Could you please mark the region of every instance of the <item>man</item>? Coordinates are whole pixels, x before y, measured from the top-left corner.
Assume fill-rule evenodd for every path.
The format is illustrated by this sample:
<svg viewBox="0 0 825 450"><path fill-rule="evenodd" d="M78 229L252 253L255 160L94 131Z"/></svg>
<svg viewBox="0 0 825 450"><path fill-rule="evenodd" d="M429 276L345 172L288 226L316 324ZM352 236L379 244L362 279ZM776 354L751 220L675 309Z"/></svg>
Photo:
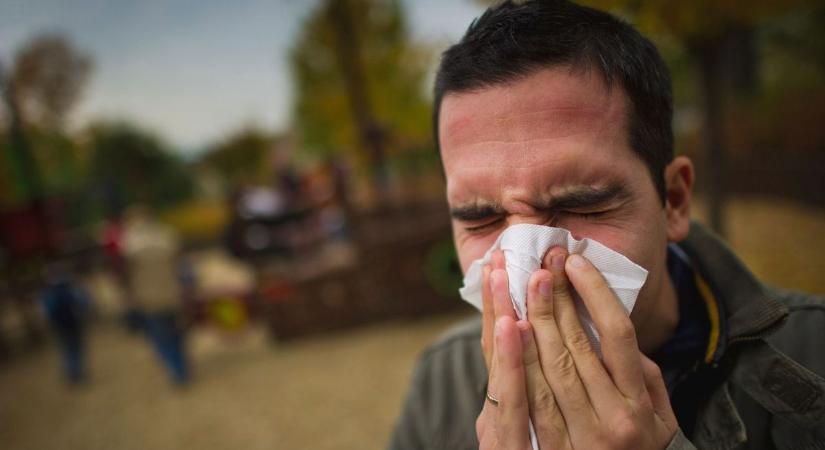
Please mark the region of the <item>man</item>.
<svg viewBox="0 0 825 450"><path fill-rule="evenodd" d="M454 330L424 353L415 371L413 384L389 446L394 449L531 448L531 421L539 449L822 448L825 437L825 354L815 335L825 324L825 300L818 298L770 290L760 285L718 239L689 219L694 170L688 158L673 156L671 84L668 71L654 46L630 26L605 13L561 1L505 2L490 9L472 24L463 39L444 53L436 79L434 125L447 182L447 197L453 217L454 240L463 270L483 255L506 227L523 222L569 229L575 239L591 238L622 254L650 272L630 317L624 313L599 272L584 258L553 247L528 285L528 321L516 319L511 306L503 257L499 252L484 271L483 317ZM582 298L601 336L602 359L596 356L578 320L573 302L574 291Z"/></svg>

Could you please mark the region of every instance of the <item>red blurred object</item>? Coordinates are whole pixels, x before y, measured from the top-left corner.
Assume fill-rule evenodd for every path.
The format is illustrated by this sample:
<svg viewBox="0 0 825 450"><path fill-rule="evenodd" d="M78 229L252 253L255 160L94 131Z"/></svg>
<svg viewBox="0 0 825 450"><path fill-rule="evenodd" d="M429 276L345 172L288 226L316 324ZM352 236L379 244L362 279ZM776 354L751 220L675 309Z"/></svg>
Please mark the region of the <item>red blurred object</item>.
<svg viewBox="0 0 825 450"><path fill-rule="evenodd" d="M49 252L58 249L62 232L50 220L44 203L37 201L16 209L8 210L0 212L0 243L6 251L9 259L13 260L30 256L34 254Z"/></svg>

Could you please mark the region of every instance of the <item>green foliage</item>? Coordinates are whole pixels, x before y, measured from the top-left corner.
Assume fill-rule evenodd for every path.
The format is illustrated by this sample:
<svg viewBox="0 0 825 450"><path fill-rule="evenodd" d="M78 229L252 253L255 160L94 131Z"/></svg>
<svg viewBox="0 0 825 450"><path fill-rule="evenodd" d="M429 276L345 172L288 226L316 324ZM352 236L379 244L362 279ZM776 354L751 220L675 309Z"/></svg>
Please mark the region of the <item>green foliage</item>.
<svg viewBox="0 0 825 450"><path fill-rule="evenodd" d="M17 198L21 197L21 194L17 179L18 177L16 168L12 157L9 140L6 132L0 132L0 208L7 205L13 204Z"/></svg>
<svg viewBox="0 0 825 450"><path fill-rule="evenodd" d="M759 39L762 49L761 53L764 85L766 95L777 97L784 96L787 91L792 91L792 95L799 91L821 90L825 82L825 18L825 3L820 3L814 6L802 7L781 15L770 21L760 30Z"/></svg>
<svg viewBox="0 0 825 450"><path fill-rule="evenodd" d="M586 0L581 3L597 8L610 10L631 17L635 25L644 33L659 34L668 33L683 41L699 41L711 39L723 33L731 27L744 26L758 26L777 15L802 6L814 4L815 0L761 0L757 1L747 0L700 0L675 2L667 0Z"/></svg>
<svg viewBox="0 0 825 450"><path fill-rule="evenodd" d="M430 137L430 105L424 94L424 84L430 52L410 41L408 26L400 2L389 0L349 0L348 4L356 33L365 87L372 112L389 139L389 156L401 149L428 145ZM361 148L357 129L336 44L336 33L328 12L329 2L324 2L308 19L292 50L291 61L296 88L294 120L302 146L318 155L340 152L361 167L368 162Z"/></svg>
<svg viewBox="0 0 825 450"><path fill-rule="evenodd" d="M29 127L27 135L38 170L46 193L52 193L78 189L83 181L83 171L82 162L79 158L79 148L69 135L56 130Z"/></svg>
<svg viewBox="0 0 825 450"><path fill-rule="evenodd" d="M251 128L247 128L239 131L227 137L209 149L202 158L203 164L221 175L230 186L237 186L248 183L265 182L268 174L267 168L268 164L267 158L275 143L275 138L264 131Z"/></svg>
<svg viewBox="0 0 825 450"><path fill-rule="evenodd" d="M79 156L79 148L75 141L69 136L58 130L29 126L25 132L25 142L14 143L8 133L0 135L0 177L4 179L0 183L0 205L12 205L24 203L33 199L32 183L37 183L37 193L48 195L58 194L69 191L73 192L81 189L84 182L84 168ZM32 175L25 166L28 162L20 159L30 157L35 171L35 181L29 179ZM25 145L25 155L20 150L19 145Z"/></svg>
<svg viewBox="0 0 825 450"><path fill-rule="evenodd" d="M159 208L170 206L191 198L194 190L194 183L190 173L181 158L176 155L158 138L129 124L100 124L90 129L87 144L91 155L90 166L90 174L104 190L106 196L121 207L132 202L140 201Z"/></svg>
<svg viewBox="0 0 825 450"><path fill-rule="evenodd" d="M462 283L462 274L460 265L452 239L448 238L433 245L429 251L427 256L425 268L425 275L429 284L441 295L447 297L455 296Z"/></svg>

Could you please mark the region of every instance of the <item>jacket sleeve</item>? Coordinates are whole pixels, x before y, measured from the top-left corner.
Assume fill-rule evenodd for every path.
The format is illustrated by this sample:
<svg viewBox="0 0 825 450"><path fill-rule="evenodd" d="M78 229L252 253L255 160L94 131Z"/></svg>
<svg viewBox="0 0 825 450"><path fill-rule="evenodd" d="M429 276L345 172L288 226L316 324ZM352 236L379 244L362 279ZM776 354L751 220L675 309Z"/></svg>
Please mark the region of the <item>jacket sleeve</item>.
<svg viewBox="0 0 825 450"><path fill-rule="evenodd" d="M390 440L389 449L394 450L434 449L455 450L478 449L478 444L475 432L475 421L483 405L483 394L487 379L487 373L479 343L480 337L480 321L474 320L470 327L464 326L449 334L424 352L414 371L410 388Z"/></svg>
<svg viewBox="0 0 825 450"><path fill-rule="evenodd" d="M681 429L678 429L677 433L673 438L668 445L665 450L696 450L696 448L684 435Z"/></svg>
<svg viewBox="0 0 825 450"><path fill-rule="evenodd" d="M427 392L429 384L427 365L427 355L424 355L415 367L410 388L404 401L400 415L397 420L390 439L388 450L408 450L429 449L433 447L428 441L428 437L433 435L433 430L429 429L427 418L430 407L427 403L428 396Z"/></svg>

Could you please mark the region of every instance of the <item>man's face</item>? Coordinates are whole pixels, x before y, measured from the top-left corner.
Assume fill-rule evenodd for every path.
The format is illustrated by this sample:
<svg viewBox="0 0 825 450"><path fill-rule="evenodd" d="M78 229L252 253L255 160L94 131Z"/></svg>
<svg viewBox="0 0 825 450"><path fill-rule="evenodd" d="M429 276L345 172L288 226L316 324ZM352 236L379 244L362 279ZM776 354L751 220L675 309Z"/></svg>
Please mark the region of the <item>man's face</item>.
<svg viewBox="0 0 825 450"><path fill-rule="evenodd" d="M550 225L569 230L576 239L591 238L626 256L650 272L633 313L634 319L647 317L667 278L665 264L667 237L667 216L644 162L630 149L627 129L628 107L624 91L617 85L610 90L595 72L571 71L567 66L542 70L509 84L490 87L471 92L449 94L443 98L439 120L440 145L447 181L447 198L453 217L454 238L462 269L466 272L472 261L482 256L506 227L518 223Z"/></svg>

